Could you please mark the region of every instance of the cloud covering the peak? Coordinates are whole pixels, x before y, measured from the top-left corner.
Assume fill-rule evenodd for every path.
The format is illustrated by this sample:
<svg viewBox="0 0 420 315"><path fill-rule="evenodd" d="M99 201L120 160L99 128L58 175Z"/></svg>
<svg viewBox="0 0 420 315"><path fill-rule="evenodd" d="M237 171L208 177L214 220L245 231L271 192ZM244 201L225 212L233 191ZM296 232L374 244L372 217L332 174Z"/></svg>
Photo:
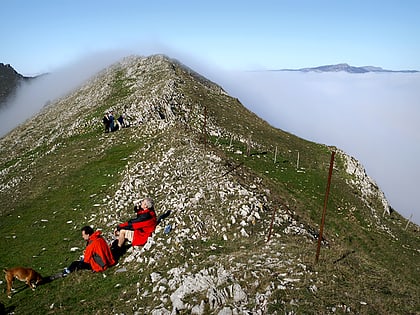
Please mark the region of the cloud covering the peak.
<svg viewBox="0 0 420 315"><path fill-rule="evenodd" d="M1 107L0 112L1 117L7 117L7 119L3 119L0 125L0 137L4 136L14 128L33 116L45 105L65 95L82 84L96 73L127 55L122 51L109 51L86 56L70 64L57 69L50 73L42 75L35 79L28 82L23 82L19 87L14 96L10 98L5 106Z"/></svg>

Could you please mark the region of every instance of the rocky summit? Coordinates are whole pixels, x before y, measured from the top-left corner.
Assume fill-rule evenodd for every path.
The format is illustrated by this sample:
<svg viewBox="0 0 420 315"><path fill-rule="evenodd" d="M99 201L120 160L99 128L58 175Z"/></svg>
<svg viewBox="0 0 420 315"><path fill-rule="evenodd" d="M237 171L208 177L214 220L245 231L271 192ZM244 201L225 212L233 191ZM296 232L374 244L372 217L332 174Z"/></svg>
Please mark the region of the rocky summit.
<svg viewBox="0 0 420 315"><path fill-rule="evenodd" d="M102 274L78 272L39 287L35 292L22 291L5 304L6 309L18 313L179 314L415 314L418 310L419 235L417 226L407 223L389 204L384 194L358 161L338 148L312 143L269 125L244 107L239 100L229 95L219 86L177 61L161 54L147 57L131 56L99 73L73 92L49 104L39 113L0 140L0 201L8 206L1 210L0 234L2 238L0 262L4 267L25 263L45 274L57 272L83 251L79 230L86 223L101 230L108 241L112 241L115 226L133 216L133 205L146 196L155 199L157 215L170 212L143 247L130 247L116 265ZM113 132L105 132L101 117L109 110L125 117L126 127ZM319 261L315 261L322 211L327 200L327 211ZM329 200L324 198L332 151L336 152ZM37 308L28 303L34 293L37 297Z"/></svg>

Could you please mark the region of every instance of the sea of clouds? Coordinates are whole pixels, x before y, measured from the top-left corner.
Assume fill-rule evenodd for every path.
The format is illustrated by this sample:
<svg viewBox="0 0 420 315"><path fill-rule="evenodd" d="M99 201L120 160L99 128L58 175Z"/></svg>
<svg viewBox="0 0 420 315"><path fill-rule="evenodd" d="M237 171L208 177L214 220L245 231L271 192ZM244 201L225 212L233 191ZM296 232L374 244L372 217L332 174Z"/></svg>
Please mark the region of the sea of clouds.
<svg viewBox="0 0 420 315"><path fill-rule="evenodd" d="M420 118L420 73L375 73L351 74L343 72L333 73L266 71L257 71L239 72L218 70L196 60L185 62L182 56L179 60L223 87L230 95L239 99L243 105L274 126L303 138L320 143L338 147L359 160L384 192L392 207L406 217L420 225L420 206L416 196L419 192L418 183L420 176L420 129L418 125ZM38 112L45 104L62 96L80 85L96 73L124 56L124 52L108 52L85 57L74 63L51 73L32 83L22 85L17 94L1 111L0 138L18 125Z"/></svg>
<svg viewBox="0 0 420 315"><path fill-rule="evenodd" d="M420 193L418 182L420 177L420 126L420 73L375 73L353 74L344 72L332 73L265 71L256 72L234 73L221 79L230 95L237 96L245 106L272 125L306 139L320 143L335 146L358 159L364 166L369 176L373 178L384 192L392 207L405 217L420 224L420 206L416 195Z"/></svg>

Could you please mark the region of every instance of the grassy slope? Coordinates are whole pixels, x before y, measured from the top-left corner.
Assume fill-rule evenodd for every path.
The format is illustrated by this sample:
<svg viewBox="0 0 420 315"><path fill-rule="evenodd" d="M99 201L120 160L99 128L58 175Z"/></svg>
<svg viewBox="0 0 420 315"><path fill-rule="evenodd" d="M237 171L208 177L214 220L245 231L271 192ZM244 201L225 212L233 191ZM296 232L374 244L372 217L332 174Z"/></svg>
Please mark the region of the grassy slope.
<svg viewBox="0 0 420 315"><path fill-rule="evenodd" d="M46 276L60 271L72 261L78 259L84 246L80 236L80 227L89 224L86 220L105 196L112 193L114 183L118 182L120 174L127 162L127 157L140 147L142 143L121 143L115 134L110 134L106 140L109 146L103 153L97 154L96 149L104 143L104 136L98 129L92 133L70 139L66 144L58 149L52 154L38 161L31 181L25 189L27 193L25 198L12 205L13 210L1 218L0 229L3 240L0 246L0 252L8 254L0 256L0 265L5 267L19 265L30 266L40 271L42 275ZM83 285L87 291L81 292L74 291L71 283L51 283L42 287L39 293L42 297L38 297L40 305L48 306L48 300L59 301L63 304L63 312L78 309L79 305L72 305L72 299L79 301L81 296L86 297L90 290L94 290L94 298L96 306L101 305L97 298L111 288L105 285L104 292L98 291L99 285L94 285L96 280L92 277L93 284L89 285ZM11 308L18 304L17 313L46 313L46 309L37 310L32 304L25 303L34 294L29 290L25 289L22 293L15 296ZM72 253L69 248L77 246L81 249ZM86 309L80 308L81 314L84 310L89 311L90 306ZM34 295L39 295L37 290Z"/></svg>
<svg viewBox="0 0 420 315"><path fill-rule="evenodd" d="M299 289L292 291L276 290L278 301L299 301L299 305L279 303L274 300L269 305L270 312L297 311L301 313L317 313L341 303L352 308L352 312L371 313L414 313L420 309L416 299L419 295L418 276L419 272L418 233L412 229L404 230L404 220L396 213L380 219L399 239L390 238L389 234L376 228L369 210L355 197L356 193L344 181L346 175L340 166L341 161L337 160L332 183L325 231L329 246L323 247L319 264L313 264L316 249L314 242L297 243L295 238L285 236L266 245L263 239L245 239L239 244L223 245L217 255L229 255L239 261L245 261L255 255L281 253L287 243L287 251L281 255L298 257L317 274L316 281L311 280ZM0 194L1 202L9 206L2 213L0 224L0 267L27 265L39 270L44 275L55 273L78 257L80 251L70 252L70 248L75 246L84 247L80 237L80 228L97 208L105 196L113 194L121 172L132 155L145 144L130 135L137 133L134 127L117 134L103 135L99 126L66 140L51 153L42 156L39 152L47 152L51 147L42 147L21 157L23 167L33 161L30 181L24 182L17 188L26 193L16 200L10 196ZM326 147L308 142L271 127L241 106L239 102L222 95L203 98L206 92L186 87L186 91L194 91L188 96L206 106L213 123L221 126L235 134L252 140L251 156L234 154L236 150L247 151L245 143L229 137L208 137L208 141L232 166L242 165L233 171L239 180L246 181L246 177L255 174L262 177L278 207L288 208L298 220L316 230L322 209L330 152ZM10 310L20 314L46 314L54 302L54 313L91 313L99 310L103 313L111 313L112 309L129 312L125 302L136 297L137 283L145 290L152 291L146 276L152 272L143 265L139 274L133 265L133 272L123 273L105 272L103 277L84 272L48 284L33 292L25 288L10 301L1 300ZM173 267L190 257L186 253L180 252L162 259L162 267L169 261ZM216 252L206 253L206 244L192 240L190 244L184 244L208 257ZM150 293L137 302L140 311L143 305L160 305ZM264 219L265 225L255 227L266 233L272 211ZM220 235L214 235L207 242L220 244ZM296 171L297 152L299 152L301 173ZM269 271L274 274L283 272L280 265ZM314 284L317 289L315 294L309 293L307 288ZM112 95L107 106L117 101L118 97ZM351 212L349 206L355 206L359 211ZM281 233L281 227L276 227L275 233ZM274 153L277 146L277 156L274 164ZM29 303L34 297L38 304ZM365 301L368 305L362 305L358 301ZM100 116L101 108L95 112ZM228 119L234 113L235 119ZM9 161L2 168L13 163ZM105 151L97 149L105 146Z"/></svg>

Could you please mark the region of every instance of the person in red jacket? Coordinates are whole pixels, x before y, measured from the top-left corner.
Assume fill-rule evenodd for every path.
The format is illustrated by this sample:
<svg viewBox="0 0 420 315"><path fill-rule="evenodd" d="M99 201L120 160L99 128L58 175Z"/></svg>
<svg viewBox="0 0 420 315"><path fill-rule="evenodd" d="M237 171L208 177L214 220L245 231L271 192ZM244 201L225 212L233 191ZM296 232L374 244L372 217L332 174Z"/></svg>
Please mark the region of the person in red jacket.
<svg viewBox="0 0 420 315"><path fill-rule="evenodd" d="M113 233L118 237L118 247L121 248L126 240L130 241L132 246L140 246L144 245L155 230L157 222L156 214L154 210L154 203L152 198L145 198L141 203L140 207L136 206L133 208L137 215L136 218L130 219L129 221L119 224Z"/></svg>
<svg viewBox="0 0 420 315"><path fill-rule="evenodd" d="M82 233L82 237L86 242L86 246L82 260L72 262L70 266L63 271L64 275L77 270L84 269L91 270L95 272L101 272L114 265L115 261L111 252L110 248L105 240L102 236L99 230L95 232L90 226L86 226L81 229Z"/></svg>

